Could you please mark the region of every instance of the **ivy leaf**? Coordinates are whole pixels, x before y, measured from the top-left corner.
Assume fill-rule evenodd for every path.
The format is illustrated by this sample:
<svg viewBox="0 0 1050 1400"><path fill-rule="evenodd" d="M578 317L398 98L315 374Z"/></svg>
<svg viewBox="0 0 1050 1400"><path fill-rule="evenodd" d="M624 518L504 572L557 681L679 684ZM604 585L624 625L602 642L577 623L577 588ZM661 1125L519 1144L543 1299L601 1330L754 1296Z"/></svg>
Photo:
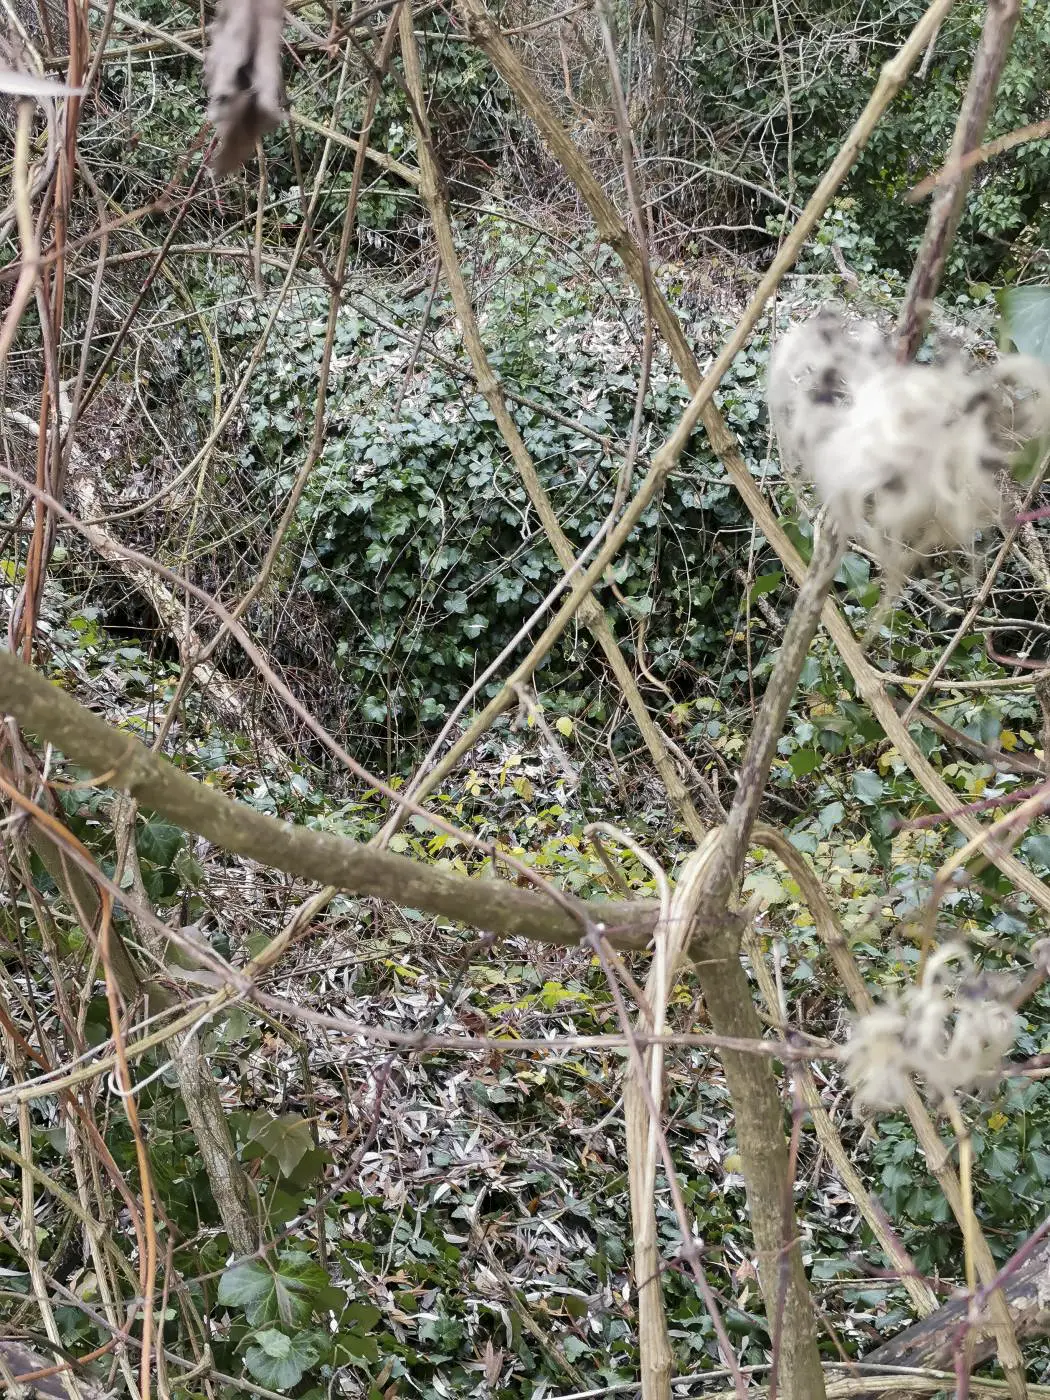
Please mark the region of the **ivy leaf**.
<svg viewBox="0 0 1050 1400"><path fill-rule="evenodd" d="M290 1177L300 1161L315 1145L309 1123L295 1114L287 1114L272 1118L264 1113L253 1115L247 1147L259 1147L260 1153L246 1152L249 1157L265 1154L272 1158L283 1176Z"/></svg>
<svg viewBox="0 0 1050 1400"><path fill-rule="evenodd" d="M773 573L765 574L757 577L750 591L750 601L754 602L758 598L777 589L783 581L783 573L779 571Z"/></svg>
<svg viewBox="0 0 1050 1400"><path fill-rule="evenodd" d="M997 292L997 300L1010 337L1019 352L1036 357L1046 363L1050 363L1050 286L1011 286Z"/></svg>
<svg viewBox="0 0 1050 1400"><path fill-rule="evenodd" d="M250 1261L227 1268L220 1280L217 1293L219 1304L239 1306L244 1309L249 1322L254 1323L274 1314L269 1312L267 1306L273 1292L273 1274L261 1261Z"/></svg>
<svg viewBox="0 0 1050 1400"><path fill-rule="evenodd" d="M814 748L807 748L798 750L789 756L788 761L793 773L797 777L805 776L820 766L822 759L820 752Z"/></svg>
<svg viewBox="0 0 1050 1400"><path fill-rule="evenodd" d="M654 607L654 599L649 595L625 595L621 601L621 606L630 613L640 618L647 617L652 614Z"/></svg>
<svg viewBox="0 0 1050 1400"><path fill-rule="evenodd" d="M1025 839L1021 848L1025 855L1034 863L1050 869L1050 833L1035 833Z"/></svg>
<svg viewBox="0 0 1050 1400"><path fill-rule="evenodd" d="M1016 1177L1019 1165L1019 1158L1015 1150L1009 1147L994 1146L988 1155L983 1164L988 1176L993 1180L1007 1181Z"/></svg>
<svg viewBox="0 0 1050 1400"><path fill-rule="evenodd" d="M852 781L853 791L864 805L874 805L881 800L884 789L883 780L870 769L859 769L854 773Z"/></svg>
<svg viewBox="0 0 1050 1400"><path fill-rule="evenodd" d="M870 582L870 562L852 551L847 551L843 557L838 571L836 575L836 581L843 583L855 592L863 590Z"/></svg>
<svg viewBox="0 0 1050 1400"><path fill-rule="evenodd" d="M183 845L184 835L180 828L158 818L151 818L144 823L137 834L136 840L139 856L153 865L164 868L168 868Z"/></svg>
<svg viewBox="0 0 1050 1400"><path fill-rule="evenodd" d="M354 1332L345 1334L341 1333L333 1340L333 1362L339 1366L347 1362L374 1363L379 1359L379 1345L375 1337Z"/></svg>
<svg viewBox="0 0 1050 1400"><path fill-rule="evenodd" d="M340 1320L341 1325L356 1333L367 1333L373 1329L382 1315L380 1309L372 1304L356 1300L346 1305Z"/></svg>
<svg viewBox="0 0 1050 1400"><path fill-rule="evenodd" d="M574 1362L587 1355L591 1352L591 1347L589 1342L569 1334L562 1341L562 1350L568 1362Z"/></svg>
<svg viewBox="0 0 1050 1400"><path fill-rule="evenodd" d="M744 882L744 888L747 892L757 895L764 905L770 906L784 903L788 898L788 892L778 878L769 872L760 870L749 873Z"/></svg>
<svg viewBox="0 0 1050 1400"><path fill-rule="evenodd" d="M273 1329L256 1332L253 1343L245 1352L245 1365L252 1376L261 1384L277 1390L286 1390L296 1385L310 1367L316 1364L321 1354L316 1337L309 1333L300 1333L292 1337Z"/></svg>
<svg viewBox="0 0 1050 1400"><path fill-rule="evenodd" d="M377 1338L370 1335L381 1317L380 1309L369 1303L354 1301L346 1306L339 1320L340 1330L333 1343L333 1364L343 1364L345 1359L360 1362L375 1362L378 1358L379 1350Z"/></svg>
<svg viewBox="0 0 1050 1400"><path fill-rule="evenodd" d="M277 1320L288 1326L300 1325L311 1315L313 1295L328 1282L327 1274L302 1251L286 1251L279 1256L279 1267L275 1271L259 1260L248 1261L232 1266L223 1273L218 1286L218 1300L221 1304L243 1307L248 1324L255 1326Z"/></svg>

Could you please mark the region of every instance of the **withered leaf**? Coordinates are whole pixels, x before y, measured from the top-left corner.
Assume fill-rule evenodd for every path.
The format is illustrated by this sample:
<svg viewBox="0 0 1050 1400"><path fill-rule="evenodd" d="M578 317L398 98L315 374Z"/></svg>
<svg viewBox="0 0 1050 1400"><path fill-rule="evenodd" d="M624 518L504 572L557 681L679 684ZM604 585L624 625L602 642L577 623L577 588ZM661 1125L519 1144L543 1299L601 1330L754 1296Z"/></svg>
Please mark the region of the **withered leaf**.
<svg viewBox="0 0 1050 1400"><path fill-rule="evenodd" d="M208 115L216 126L219 142L211 163L220 176L231 172L251 157L260 136L276 128L285 118L281 72L281 48L284 14L283 0L220 0L206 58L206 75L209 97Z"/></svg>

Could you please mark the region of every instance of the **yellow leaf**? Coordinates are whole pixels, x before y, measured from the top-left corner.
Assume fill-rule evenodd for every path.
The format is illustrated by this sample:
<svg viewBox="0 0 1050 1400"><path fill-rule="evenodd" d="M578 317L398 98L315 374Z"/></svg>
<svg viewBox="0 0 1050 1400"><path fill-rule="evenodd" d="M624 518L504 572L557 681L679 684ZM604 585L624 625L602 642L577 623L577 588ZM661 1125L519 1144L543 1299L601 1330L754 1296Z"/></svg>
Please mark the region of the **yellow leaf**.
<svg viewBox="0 0 1050 1400"><path fill-rule="evenodd" d="M988 1119L988 1126L992 1131L997 1132L1001 1131L1009 1122L1007 1116L1000 1112L996 1112Z"/></svg>
<svg viewBox="0 0 1050 1400"><path fill-rule="evenodd" d="M1017 747L1018 737L1013 731L1007 730L1002 730L1000 736L1001 747L1006 751L1011 752Z"/></svg>
<svg viewBox="0 0 1050 1400"><path fill-rule="evenodd" d="M567 716L560 716L556 721L555 726L559 733L566 737L570 737L573 732L573 720Z"/></svg>
<svg viewBox="0 0 1050 1400"><path fill-rule="evenodd" d="M897 756L897 751L895 747L892 747L879 756L878 763L880 772L885 773L892 765Z"/></svg>

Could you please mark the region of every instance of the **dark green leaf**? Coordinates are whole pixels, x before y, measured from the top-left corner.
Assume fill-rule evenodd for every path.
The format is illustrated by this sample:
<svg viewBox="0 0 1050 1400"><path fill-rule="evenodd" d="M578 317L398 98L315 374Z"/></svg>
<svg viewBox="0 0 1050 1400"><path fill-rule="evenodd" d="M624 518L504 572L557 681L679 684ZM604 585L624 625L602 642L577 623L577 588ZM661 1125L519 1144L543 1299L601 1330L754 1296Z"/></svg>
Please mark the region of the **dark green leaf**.
<svg viewBox="0 0 1050 1400"><path fill-rule="evenodd" d="M778 589L783 581L783 574L780 570L776 572L762 575L757 577L750 591L750 599L753 603L758 598Z"/></svg>
<svg viewBox="0 0 1050 1400"><path fill-rule="evenodd" d="M796 777L802 777L818 768L822 761L822 757L818 750L811 748L798 750L788 758L788 763Z"/></svg>
<svg viewBox="0 0 1050 1400"><path fill-rule="evenodd" d="M272 1269L260 1260L245 1261L225 1271L219 1283L218 1298L224 1305L237 1305L243 1308L248 1322L253 1326L278 1320L288 1326L303 1324L310 1316L314 1297L328 1282L326 1272L302 1251L285 1251L279 1256L277 1269Z"/></svg>
<svg viewBox="0 0 1050 1400"><path fill-rule="evenodd" d="M1028 858L1035 863L1046 868L1050 868L1050 833L1036 833L1027 837L1024 841L1021 849Z"/></svg>
<svg viewBox="0 0 1050 1400"><path fill-rule="evenodd" d="M276 1118L260 1113L253 1116L248 1145L258 1147L276 1163L283 1176L290 1176L304 1155L314 1149L313 1136L308 1122L297 1114L286 1114ZM248 1157L262 1154L246 1153Z"/></svg>
<svg viewBox="0 0 1050 1400"><path fill-rule="evenodd" d="M158 818L149 818L139 829L136 840L140 857L154 865L165 868L170 867L185 839L181 829Z"/></svg>
<svg viewBox="0 0 1050 1400"><path fill-rule="evenodd" d="M870 581L870 562L852 551L846 551L835 579L855 591L864 589Z"/></svg>

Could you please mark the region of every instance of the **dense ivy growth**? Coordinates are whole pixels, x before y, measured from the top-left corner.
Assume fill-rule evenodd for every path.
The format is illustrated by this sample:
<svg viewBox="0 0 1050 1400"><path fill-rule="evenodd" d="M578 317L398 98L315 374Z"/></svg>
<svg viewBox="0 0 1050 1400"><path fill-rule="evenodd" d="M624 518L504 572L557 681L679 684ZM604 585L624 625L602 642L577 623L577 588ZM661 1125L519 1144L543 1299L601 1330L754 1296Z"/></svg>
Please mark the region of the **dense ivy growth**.
<svg viewBox="0 0 1050 1400"><path fill-rule="evenodd" d="M441 716L513 637L562 574L492 417L470 376L447 367L464 363L450 307L440 300L433 312L434 340L444 360L436 365L411 360L411 335L376 325L392 314L372 300L356 300L340 319L324 452L307 489L299 523L303 586L330 603L342 673L363 719L408 734ZM585 547L609 514L635 411L640 356L636 306L621 287L601 299L581 270L594 255L584 248L540 255L491 219L474 231L472 275L486 284L484 331L492 363L507 385L530 402L512 404L514 415L564 529L579 549ZM745 561L752 540L741 507L705 441L699 438L615 566L603 600L618 612L618 628L629 650L642 627L648 667L684 695L697 694L725 659L725 636L741 607L739 590L719 587L727 572ZM280 347L252 391L249 440L241 452L247 479L263 481L278 499L289 489L305 452L324 325L317 301L300 307L282 326ZM766 432L759 407L762 349L742 357L722 396L724 410L743 439L755 471L765 469ZM604 718L602 695L571 682L590 650L587 634L571 634L540 674L541 686L593 719ZM653 370L643 423L642 448L657 446L676 419L685 396L674 368L659 357ZM421 315L425 292L393 314L408 327ZM252 318L239 326L250 338L257 326Z"/></svg>

